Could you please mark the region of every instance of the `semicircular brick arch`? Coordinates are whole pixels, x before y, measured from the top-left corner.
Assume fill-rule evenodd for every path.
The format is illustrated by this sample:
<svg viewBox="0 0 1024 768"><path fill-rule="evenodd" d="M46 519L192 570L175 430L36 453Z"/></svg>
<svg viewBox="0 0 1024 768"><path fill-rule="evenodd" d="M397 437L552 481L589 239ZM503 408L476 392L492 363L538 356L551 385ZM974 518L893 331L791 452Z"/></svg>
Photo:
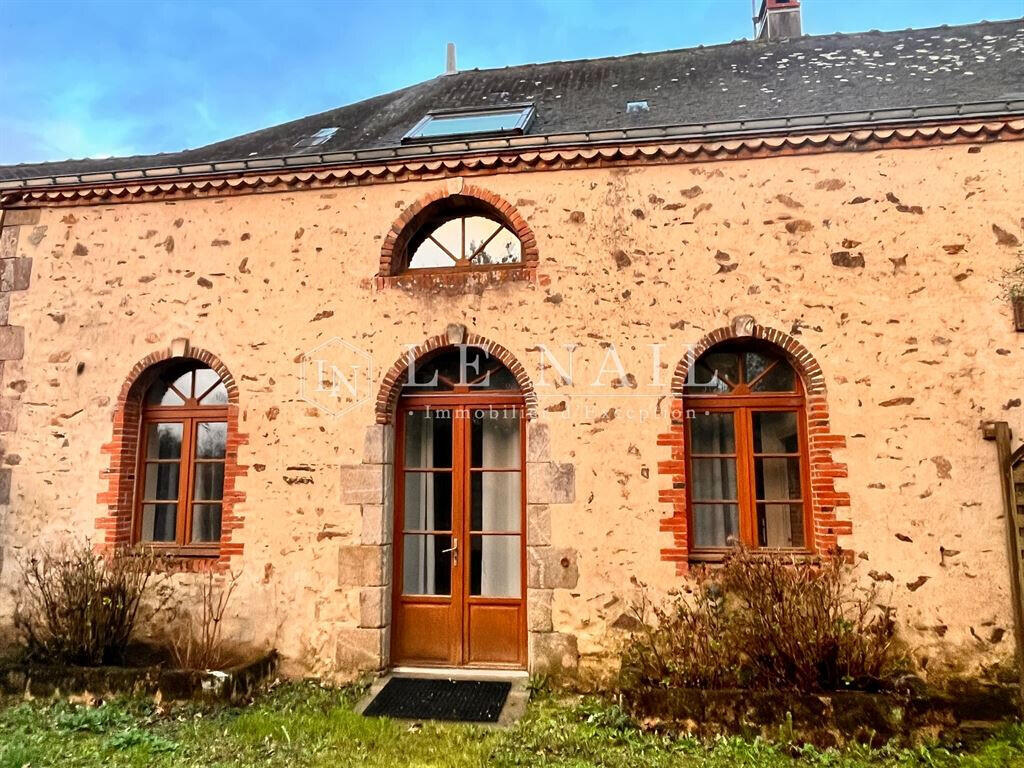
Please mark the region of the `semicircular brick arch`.
<svg viewBox="0 0 1024 768"><path fill-rule="evenodd" d="M242 517L236 512L236 505L245 501L245 493L236 489L236 478L247 475L247 467L238 464L238 448L249 440L239 432L239 390L236 380L226 365L213 352L184 343L176 342L168 348L151 353L135 364L121 386L113 416L113 432L111 441L101 447L101 451L110 456L108 468L103 473L107 480L107 489L97 495L97 502L106 509L97 519L96 526L102 535L98 548L107 550L131 545L143 397L161 363L176 360L192 360L200 362L217 372L228 391L227 422L227 443L225 459L220 548L216 558L186 558L172 564L179 570L227 569L232 556L241 555L243 546L233 535L242 527Z"/></svg>
<svg viewBox="0 0 1024 768"><path fill-rule="evenodd" d="M680 398L684 393L684 388L691 365L711 348L724 342L736 339L754 338L771 344L783 351L801 378L808 396L825 394L825 381L823 373L817 362L808 350L793 337L775 329L755 324L750 328L738 330L736 323L732 326L719 328L705 335L676 366L671 383L672 394Z"/></svg>
<svg viewBox="0 0 1024 768"><path fill-rule="evenodd" d="M670 458L658 463L659 474L666 477L666 485L659 493L660 501L671 506L671 512L660 520L660 531L672 535L672 544L660 550L662 560L674 563L678 574L686 573L689 566L690 542L687 511L688 483L686 414L684 400L684 388L691 365L712 347L731 340L756 339L770 344L784 352L804 383L814 551L820 554L839 551L838 537L852 535L852 521L837 517L837 509L850 507L849 493L835 489L835 480L848 477L847 465L833 459L833 450L846 448L846 438L831 431L824 374L818 363L807 349L789 334L753 323L749 317L740 318L730 327L719 328L704 336L677 365L671 382L672 400L669 430L658 436L658 444L669 449Z"/></svg>
<svg viewBox="0 0 1024 768"><path fill-rule="evenodd" d="M401 242L408 237L410 225L415 225L418 216L428 207L446 199L456 197L469 198L478 201L493 212L520 240L522 247L521 261L524 266L535 266L539 260L536 237L524 218L508 200L477 185L457 183L450 183L424 195L404 210L393 223L381 247L379 277L393 276L403 270Z"/></svg>
<svg viewBox="0 0 1024 768"><path fill-rule="evenodd" d="M533 385L525 369L510 351L500 345L474 333L466 333L460 342L454 342L446 333L430 337L400 357L390 368L382 381L375 405L376 423L381 424L391 424L395 410L409 366L410 359L417 361L435 350L460 344L481 348L504 364L516 379L525 402L526 418L531 420L536 417L538 409L538 399Z"/></svg>

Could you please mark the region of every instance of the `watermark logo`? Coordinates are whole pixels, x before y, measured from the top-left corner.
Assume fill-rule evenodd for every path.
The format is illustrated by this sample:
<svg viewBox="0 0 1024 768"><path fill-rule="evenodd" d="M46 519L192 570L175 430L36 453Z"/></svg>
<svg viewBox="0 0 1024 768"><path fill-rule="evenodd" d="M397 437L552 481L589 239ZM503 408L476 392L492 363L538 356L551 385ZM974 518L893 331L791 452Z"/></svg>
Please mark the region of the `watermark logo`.
<svg viewBox="0 0 1024 768"><path fill-rule="evenodd" d="M333 337L306 352L300 360L299 382L300 386L300 398L331 416L340 416L371 399L373 391L373 370L372 359L369 353L337 337Z"/></svg>

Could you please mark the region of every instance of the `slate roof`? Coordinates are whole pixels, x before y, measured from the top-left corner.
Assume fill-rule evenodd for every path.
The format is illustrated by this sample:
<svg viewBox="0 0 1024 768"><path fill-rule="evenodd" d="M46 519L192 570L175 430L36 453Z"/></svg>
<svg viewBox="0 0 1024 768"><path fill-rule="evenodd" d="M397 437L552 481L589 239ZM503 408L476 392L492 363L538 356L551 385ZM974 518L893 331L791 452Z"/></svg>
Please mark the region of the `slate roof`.
<svg viewBox="0 0 1024 768"><path fill-rule="evenodd" d="M458 72L350 105L192 150L144 156L0 166L0 181L210 163L285 158L261 167L286 164L288 156L347 152L381 156L397 152L429 154L438 147L401 148L401 138L430 110L475 108L529 102L537 107L523 143L544 143L561 134L589 134L611 130L642 135L646 128L687 125L686 135L723 135L745 129L865 124L902 118L1024 114L1024 19L952 27L812 36L774 42L741 41L728 44L609 58L547 63ZM339 129L329 141L313 149L294 149L295 142L327 126ZM626 114L626 102L646 99L650 111ZM444 152L459 152L449 143Z"/></svg>

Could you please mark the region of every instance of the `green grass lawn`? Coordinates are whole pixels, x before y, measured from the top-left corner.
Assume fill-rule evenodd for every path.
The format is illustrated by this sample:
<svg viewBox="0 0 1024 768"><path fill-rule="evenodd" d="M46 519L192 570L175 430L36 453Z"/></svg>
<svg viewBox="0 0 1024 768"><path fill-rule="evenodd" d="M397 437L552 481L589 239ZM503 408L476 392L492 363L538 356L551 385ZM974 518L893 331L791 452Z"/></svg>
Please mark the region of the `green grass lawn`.
<svg viewBox="0 0 1024 768"><path fill-rule="evenodd" d="M993 767L1024 766L1024 725L1007 726L1000 734L970 752L959 754L939 748L827 751L732 738L705 743L638 730L615 706L597 700L544 697L532 702L523 721L509 729L404 722L363 718L352 711L361 689L329 689L306 683L280 685L246 708L187 705L156 707L151 701L122 698L93 709L63 702L0 702L0 768L106 766L237 768L245 766L319 767L370 766L614 766L644 768L648 766L717 767L933 766Z"/></svg>

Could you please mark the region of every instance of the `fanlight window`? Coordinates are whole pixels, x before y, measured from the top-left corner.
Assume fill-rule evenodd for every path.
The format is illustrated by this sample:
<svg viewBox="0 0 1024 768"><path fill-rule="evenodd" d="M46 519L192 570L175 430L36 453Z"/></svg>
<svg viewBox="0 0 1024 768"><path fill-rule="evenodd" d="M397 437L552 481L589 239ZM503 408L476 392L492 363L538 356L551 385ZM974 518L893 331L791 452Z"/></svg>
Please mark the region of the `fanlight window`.
<svg viewBox="0 0 1024 768"><path fill-rule="evenodd" d="M522 246L517 236L501 222L481 215L469 215L450 218L437 225L422 232L410 243L408 265L410 269L457 267L478 267L520 263L522 259Z"/></svg>
<svg viewBox="0 0 1024 768"><path fill-rule="evenodd" d="M780 354L760 348L727 347L713 349L697 360L684 399L688 427L690 544L693 553L722 551L738 541L751 548L808 549L809 535L807 528L810 508L805 427L805 403L799 379L792 367Z"/></svg>
<svg viewBox="0 0 1024 768"><path fill-rule="evenodd" d="M490 390L519 391L519 385L512 373L499 360L480 348L466 345L448 347L440 353L424 361L418 361L408 369L402 391L403 395L427 394L443 392L475 392Z"/></svg>
<svg viewBox="0 0 1024 768"><path fill-rule="evenodd" d="M136 492L134 540L149 545L168 547L201 554L216 546L220 540L227 440L227 387L216 372L196 361L184 361L163 367L147 391L143 406L139 454L139 482Z"/></svg>

